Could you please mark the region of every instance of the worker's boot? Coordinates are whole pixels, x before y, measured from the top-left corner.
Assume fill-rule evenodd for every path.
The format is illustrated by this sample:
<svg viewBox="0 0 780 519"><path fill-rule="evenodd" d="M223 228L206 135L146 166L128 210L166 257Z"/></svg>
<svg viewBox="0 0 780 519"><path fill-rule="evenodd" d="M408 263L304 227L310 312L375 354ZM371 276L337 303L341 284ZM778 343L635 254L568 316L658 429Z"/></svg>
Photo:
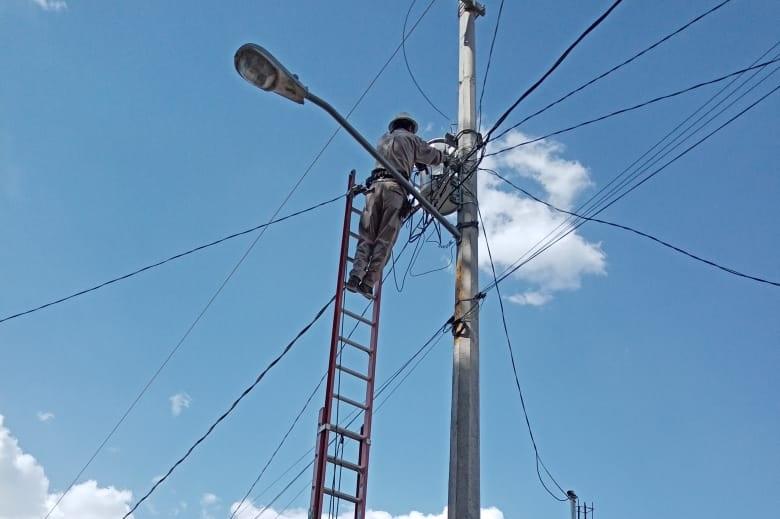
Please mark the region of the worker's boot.
<svg viewBox="0 0 780 519"><path fill-rule="evenodd" d="M346 289L351 292L356 293L360 290L361 282L360 278L354 275L350 275L349 279L345 285Z"/></svg>
<svg viewBox="0 0 780 519"><path fill-rule="evenodd" d="M358 287L358 292L369 300L373 299L373 283L370 284L363 280Z"/></svg>

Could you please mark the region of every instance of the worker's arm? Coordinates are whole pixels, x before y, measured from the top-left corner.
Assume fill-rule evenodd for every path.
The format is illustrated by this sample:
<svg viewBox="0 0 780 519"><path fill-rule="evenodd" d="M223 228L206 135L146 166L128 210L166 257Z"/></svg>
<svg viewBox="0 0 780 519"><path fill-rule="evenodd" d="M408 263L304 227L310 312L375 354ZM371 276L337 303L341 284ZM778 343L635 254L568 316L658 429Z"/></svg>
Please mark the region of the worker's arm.
<svg viewBox="0 0 780 519"><path fill-rule="evenodd" d="M415 162L430 165L436 165L441 164L444 160L445 154L441 151L433 147L416 135L414 136L415 156Z"/></svg>

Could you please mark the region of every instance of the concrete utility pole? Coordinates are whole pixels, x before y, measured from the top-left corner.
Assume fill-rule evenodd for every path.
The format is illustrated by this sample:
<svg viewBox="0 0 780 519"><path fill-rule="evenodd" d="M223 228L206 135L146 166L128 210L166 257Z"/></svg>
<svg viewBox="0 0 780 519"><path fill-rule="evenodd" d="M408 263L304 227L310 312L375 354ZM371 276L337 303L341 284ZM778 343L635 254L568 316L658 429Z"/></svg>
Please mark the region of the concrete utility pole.
<svg viewBox="0 0 780 519"><path fill-rule="evenodd" d="M462 203L458 211L458 225L461 235L457 250L455 298L454 359L451 420L448 519L480 519L480 509L479 331L478 301L474 298L479 289L478 268L478 212L476 162L475 154L461 168L461 178L469 178L462 185ZM470 153L477 143L476 112L475 19L484 13L484 8L474 0L459 0L459 128L460 134L458 154L463 157Z"/></svg>

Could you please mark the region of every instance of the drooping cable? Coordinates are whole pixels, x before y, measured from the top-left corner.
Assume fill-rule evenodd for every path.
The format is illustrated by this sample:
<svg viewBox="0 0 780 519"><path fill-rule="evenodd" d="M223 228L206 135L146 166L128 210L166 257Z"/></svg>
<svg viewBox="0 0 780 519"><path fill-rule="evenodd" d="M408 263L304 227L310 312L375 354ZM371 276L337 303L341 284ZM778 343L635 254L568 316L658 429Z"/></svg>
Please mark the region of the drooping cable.
<svg viewBox="0 0 780 519"><path fill-rule="evenodd" d="M580 43L589 34L603 22L623 0L615 0L608 9L589 25L589 27L571 44L567 48L556 60L553 64L541 77L522 93L496 121L486 135L485 142L490 141L493 133L507 118L513 112L517 106L539 87L559 66Z"/></svg>
<svg viewBox="0 0 780 519"><path fill-rule="evenodd" d="M711 14L715 12L730 2L732 0L724 0L708 10L697 16L685 24L625 60L574 89L535 112L527 116L511 127L501 132L492 139L497 140L510 131L516 128L576 94L634 61L676 36L688 29L696 23Z"/></svg>
<svg viewBox="0 0 780 519"><path fill-rule="evenodd" d="M93 286L27 310L1 318L0 323L32 313L55 305L94 291L115 283L122 281L186 256L220 244L238 237L246 235L256 231L301 215L325 206L344 198L347 194L342 194L337 197L324 201L309 207L267 222L223 237L176 254L167 258L105 281Z"/></svg>
<svg viewBox="0 0 780 519"><path fill-rule="evenodd" d="M402 33L402 53L406 68L410 78L420 94L432 108L448 122L451 121L450 117L446 115L443 111L439 109L422 88L416 78L411 68L407 54L405 42L407 38L406 29L411 12L417 0L412 0L406 14L404 21Z"/></svg>
<svg viewBox="0 0 780 519"><path fill-rule="evenodd" d="M646 107L655 103L673 98L688 93L706 86L716 84L743 74L746 72L763 68L780 61L780 57L762 63L738 70L711 80L697 83L688 87L641 102L628 107L616 110L595 118L558 130L551 132L539 137L532 139L497 150L493 152L485 153L484 158L497 155L562 134L629 112Z"/></svg>
<svg viewBox="0 0 780 519"><path fill-rule="evenodd" d="M147 493L140 498L123 517L122 519L127 519L143 502L147 500L158 487L165 482L175 469L187 459L192 453L213 431L223 420L229 416L242 400L261 382L268 372L272 369L288 354L299 339L309 331L312 327L322 316L335 299L335 294L328 301L315 315L313 319L300 330L296 335L285 347L267 366L264 370L260 372L256 378L233 402L224 413L217 418L209 427L206 432L197 439L189 448L182 457L175 462L162 477L157 480Z"/></svg>
<svg viewBox="0 0 780 519"><path fill-rule="evenodd" d="M746 107L690 146L656 169L642 180L605 205L592 214L597 215L640 186L694 149L714 135L746 113L775 92L780 88L780 84ZM497 281L485 288L483 291L488 291L504 280L513 273L543 252L545 251L575 230L587 220L577 224L527 259L509 268L499 277Z"/></svg>
<svg viewBox="0 0 780 519"><path fill-rule="evenodd" d="M582 220L595 222L630 232L653 241L661 245L684 255L692 259L703 263L733 275L755 281L764 284L780 287L780 282L773 281L763 278L747 274L725 266L712 260L709 260L655 236L632 227L610 221L590 217L563 209L537 197L494 170L485 168L480 169L490 173L533 200L546 206L555 211L575 217Z"/></svg>
<svg viewBox="0 0 780 519"><path fill-rule="evenodd" d="M478 214L480 225L482 229L495 286L501 314L503 329L510 358L514 379L519 396L522 410L525 421L534 452L535 458L537 478L547 493L557 501L564 502L568 500L566 493L560 485L547 469L542 460L539 451L530 421L524 396L519 379L514 353L506 320L505 311L499 285L497 281L497 275L493 259L486 228L480 209L478 207ZM540 469L540 463L550 479L560 491L564 497L556 496L547 485L542 477Z"/></svg>
<svg viewBox="0 0 780 519"><path fill-rule="evenodd" d="M730 89L732 85L738 81L739 77L735 78L717 92L657 141L641 155L614 177L574 211L580 214L593 216L600 206L635 179L648 171L676 149L680 148L683 144L776 72L777 68L772 72L743 92L735 99L703 123L701 122L725 102L736 94L759 74L760 70L756 70L746 79L725 95L722 99L705 110L715 100ZM510 266L514 266L525 260L529 261L533 258L525 259L529 254L534 253L534 257L544 251L538 248L558 231L558 238L563 238L564 233L568 234L567 227L574 218L570 218L561 223L533 246ZM753 64L758 63L780 45L779 40L756 59ZM635 169L634 173L628 173L644 160L644 162ZM549 240L547 246L553 241Z"/></svg>
<svg viewBox="0 0 780 519"><path fill-rule="evenodd" d="M483 112L482 108L483 104L483 100L486 88L487 80L489 75L494 49L503 12L504 6L504 0L501 0L491 40L485 71L483 77L478 106L478 119L477 128L481 127L482 118Z"/></svg>

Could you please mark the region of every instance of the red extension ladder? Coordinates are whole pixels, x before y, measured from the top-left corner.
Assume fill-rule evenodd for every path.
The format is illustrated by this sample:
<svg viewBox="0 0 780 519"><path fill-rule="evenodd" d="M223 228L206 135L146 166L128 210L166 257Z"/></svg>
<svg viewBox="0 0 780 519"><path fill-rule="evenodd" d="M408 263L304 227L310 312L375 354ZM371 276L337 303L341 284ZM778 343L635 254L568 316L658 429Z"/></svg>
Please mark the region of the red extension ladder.
<svg viewBox="0 0 780 519"><path fill-rule="evenodd" d="M357 240L361 210L353 206L358 190L355 183L355 170L349 177L337 280L336 296L327 375L324 406L320 411L315 454L311 501L309 519L321 519L324 512L330 517L337 517L342 500L354 508L354 519L364 519L366 511L367 479L373 408L375 375L382 280L376 284L373 299L366 305L364 297L345 291L345 281L354 259L348 255ZM357 309L364 304L362 312Z"/></svg>

